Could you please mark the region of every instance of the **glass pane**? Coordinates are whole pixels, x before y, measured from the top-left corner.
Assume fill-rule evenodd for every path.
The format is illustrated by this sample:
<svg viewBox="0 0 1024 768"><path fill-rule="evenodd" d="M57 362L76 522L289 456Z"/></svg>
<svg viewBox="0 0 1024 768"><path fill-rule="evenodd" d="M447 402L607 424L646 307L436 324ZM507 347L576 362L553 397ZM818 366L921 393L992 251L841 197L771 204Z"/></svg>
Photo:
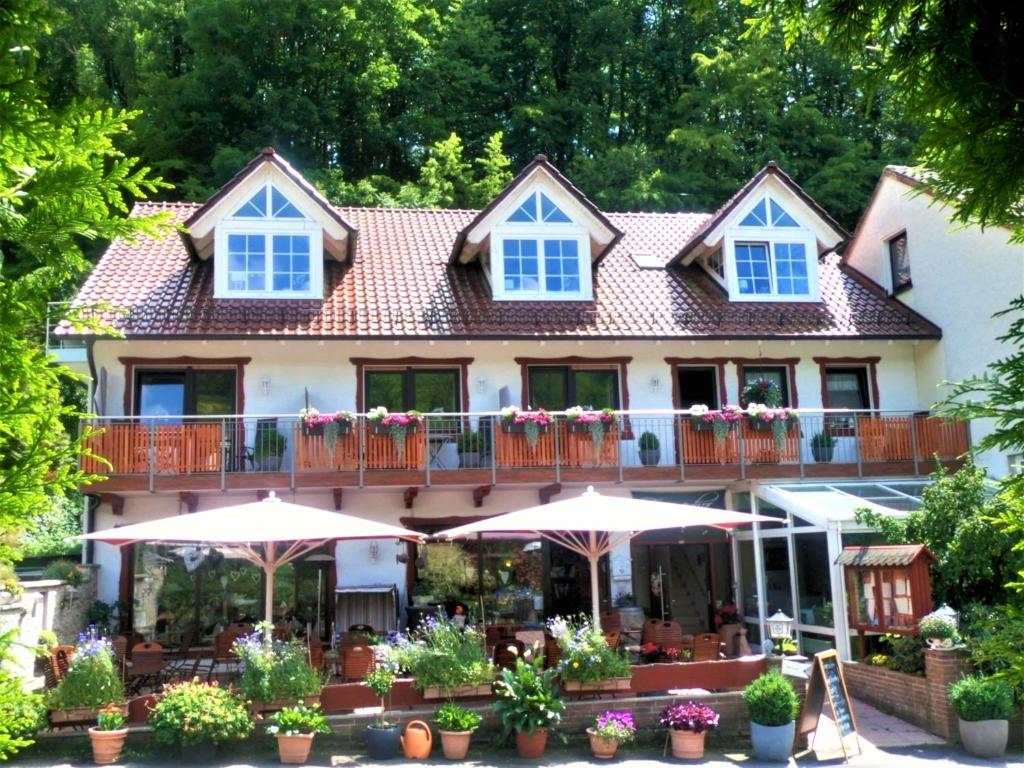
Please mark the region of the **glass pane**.
<svg viewBox="0 0 1024 768"><path fill-rule="evenodd" d="M264 187L256 193L240 208L236 212L233 216L241 218L261 218L266 217L267 212L266 205L266 188Z"/></svg>
<svg viewBox="0 0 1024 768"><path fill-rule="evenodd" d="M767 594L766 611L768 616L773 615L776 611L781 610L788 616L793 617L792 592L790 586L790 574L788 564L788 551L785 537L762 540L765 575L765 589Z"/></svg>
<svg viewBox="0 0 1024 768"><path fill-rule="evenodd" d="M826 375L826 382L829 408L839 408L864 409L869 407L866 389L866 371L851 370L847 371L827 370Z"/></svg>
<svg viewBox="0 0 1024 768"><path fill-rule="evenodd" d="M549 410L564 410L569 407L567 370L563 368L547 368L542 367L529 369L529 405L533 408L543 408Z"/></svg>
<svg viewBox="0 0 1024 768"><path fill-rule="evenodd" d="M831 601L831 594L827 539L825 533L808 533L794 536L798 585L799 612L798 623L830 627L834 627L833 605Z"/></svg>
<svg viewBox="0 0 1024 768"><path fill-rule="evenodd" d="M458 389L459 375L457 371L451 370L418 370L412 372L414 382L413 389L414 401L411 407L425 413L436 411L448 413L454 413L459 411L458 400Z"/></svg>
<svg viewBox="0 0 1024 768"><path fill-rule="evenodd" d="M506 220L510 222L537 222L537 212L536 195L531 195L527 200L523 202L519 208Z"/></svg>
<svg viewBox="0 0 1024 768"><path fill-rule="evenodd" d="M738 286L741 294L766 294L771 293L771 283L768 272L768 253L766 244L736 244L735 249Z"/></svg>
<svg viewBox="0 0 1024 768"><path fill-rule="evenodd" d="M776 243L774 247L777 293L785 295L806 295L809 291L805 248L802 243Z"/></svg>
<svg viewBox="0 0 1024 768"><path fill-rule="evenodd" d="M589 409L618 408L617 387L617 372L613 370L598 370L596 371L573 371L575 393L577 404Z"/></svg>
<svg viewBox="0 0 1024 768"><path fill-rule="evenodd" d="M366 388L365 405L367 409L383 406L392 412L402 412L406 410L403 400L403 371L368 371L365 375Z"/></svg>
<svg viewBox="0 0 1024 768"><path fill-rule="evenodd" d="M539 289L539 268L537 256L537 240L522 240L508 239L503 241L503 249L505 280L505 290L510 291L523 290L521 291L535 290Z"/></svg>
<svg viewBox="0 0 1024 768"><path fill-rule="evenodd" d="M770 202L772 225L776 227L797 227L799 226L795 220L772 199Z"/></svg>
<svg viewBox="0 0 1024 768"><path fill-rule="evenodd" d="M739 580L741 587L743 604L741 608L743 615L756 621L758 616L758 598L756 580L756 573L753 548L753 541L739 541L739 565L740 569Z"/></svg>
<svg viewBox="0 0 1024 768"><path fill-rule="evenodd" d="M741 221L739 226L750 227L760 227L767 226L768 219L766 209L766 204L765 199L761 199L754 207Z"/></svg>
<svg viewBox="0 0 1024 768"><path fill-rule="evenodd" d="M229 234L228 239L228 260L230 268L227 285L230 290L247 291L259 291L265 289L265 239L263 235Z"/></svg>
<svg viewBox="0 0 1024 768"><path fill-rule="evenodd" d="M889 250L894 292L911 285L911 272L906 234L904 233L889 241Z"/></svg>
<svg viewBox="0 0 1024 768"><path fill-rule="evenodd" d="M572 220L544 194L540 193L541 210L542 220L546 222L563 223L571 223Z"/></svg>
<svg viewBox="0 0 1024 768"><path fill-rule="evenodd" d="M304 218L298 209L275 187L271 187L271 204L274 218L284 218L299 219Z"/></svg>
<svg viewBox="0 0 1024 768"><path fill-rule="evenodd" d="M193 412L196 415L219 415L235 413L236 379L236 371L226 369L194 370L194 394L195 400Z"/></svg>
<svg viewBox="0 0 1024 768"><path fill-rule="evenodd" d="M309 281L309 237L305 235L275 235L273 239L273 284L274 290L296 291L308 289Z"/></svg>
<svg viewBox="0 0 1024 768"><path fill-rule="evenodd" d="M137 416L179 416L185 414L185 382L183 373L152 373L150 374L141 374L139 380L139 396L137 406ZM159 423L180 423L180 419L176 421L160 419Z"/></svg>
<svg viewBox="0 0 1024 768"><path fill-rule="evenodd" d="M788 384L786 372L786 368L781 366L749 366L744 368L744 386L751 384L759 380L767 380L773 382L777 387L781 395L781 406L790 407L788 395Z"/></svg>

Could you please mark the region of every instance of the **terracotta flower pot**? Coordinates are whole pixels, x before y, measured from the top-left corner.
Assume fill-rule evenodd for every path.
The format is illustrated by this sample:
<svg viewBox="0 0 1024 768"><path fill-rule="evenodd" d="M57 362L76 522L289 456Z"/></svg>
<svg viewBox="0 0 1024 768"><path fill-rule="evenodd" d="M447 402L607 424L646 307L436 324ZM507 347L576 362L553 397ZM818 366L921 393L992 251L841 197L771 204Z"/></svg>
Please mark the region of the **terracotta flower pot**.
<svg viewBox="0 0 1024 768"><path fill-rule="evenodd" d="M117 762L124 745L128 731L127 728L117 730L105 731L95 726L88 729L92 745L94 762L100 765L105 765Z"/></svg>
<svg viewBox="0 0 1024 768"><path fill-rule="evenodd" d="M616 739L602 736L598 734L594 728L588 728L587 731L593 756L600 759L610 759L614 757L617 751L618 743Z"/></svg>
<svg viewBox="0 0 1024 768"><path fill-rule="evenodd" d="M540 759L544 754L548 737L548 730L544 728L536 728L532 734L525 731L520 731L516 733L516 745L519 756L528 759Z"/></svg>
<svg viewBox="0 0 1024 768"><path fill-rule="evenodd" d="M467 754L470 744L473 731L464 731L458 732L444 731L440 731L441 735L442 748L445 758L451 760L464 760Z"/></svg>
<svg viewBox="0 0 1024 768"><path fill-rule="evenodd" d="M405 758L412 760L428 760L432 747L432 733L428 724L419 720L413 720L407 724L401 737L401 742Z"/></svg>
<svg viewBox="0 0 1024 768"><path fill-rule="evenodd" d="M670 730L672 751L673 757L684 759L702 759L704 754L706 731L698 733L690 731L678 730Z"/></svg>
<svg viewBox="0 0 1024 768"><path fill-rule="evenodd" d="M315 734L296 734L292 735L276 734L280 762L286 764L302 764L306 762L310 753L314 735Z"/></svg>

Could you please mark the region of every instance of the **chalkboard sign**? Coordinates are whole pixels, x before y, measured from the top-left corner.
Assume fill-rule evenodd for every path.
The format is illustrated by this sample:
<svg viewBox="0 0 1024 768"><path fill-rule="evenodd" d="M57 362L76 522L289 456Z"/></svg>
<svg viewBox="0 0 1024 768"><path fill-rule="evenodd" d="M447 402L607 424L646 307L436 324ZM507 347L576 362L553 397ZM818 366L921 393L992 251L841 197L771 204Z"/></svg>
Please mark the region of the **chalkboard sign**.
<svg viewBox="0 0 1024 768"><path fill-rule="evenodd" d="M805 734L816 730L824 701L827 697L834 722L838 730L845 755L846 751L844 737L858 733L838 654L833 650L816 653L806 691L804 705L798 733Z"/></svg>

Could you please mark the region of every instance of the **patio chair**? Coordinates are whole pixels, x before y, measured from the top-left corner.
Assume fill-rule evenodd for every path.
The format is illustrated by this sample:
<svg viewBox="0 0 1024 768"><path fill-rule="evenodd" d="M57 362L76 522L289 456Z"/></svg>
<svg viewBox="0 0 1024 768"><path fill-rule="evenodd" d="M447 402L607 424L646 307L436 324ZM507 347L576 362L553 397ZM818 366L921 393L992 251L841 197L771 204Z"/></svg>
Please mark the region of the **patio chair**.
<svg viewBox="0 0 1024 768"><path fill-rule="evenodd" d="M364 680L372 669L374 662L374 655L372 647L365 645L343 645L341 650L342 654L342 677L344 681Z"/></svg>
<svg viewBox="0 0 1024 768"><path fill-rule="evenodd" d="M556 639L546 631L544 637L545 641L544 646L545 668L555 668L559 663L562 656L562 651Z"/></svg>
<svg viewBox="0 0 1024 768"><path fill-rule="evenodd" d="M722 653L722 642L719 634L715 633L705 633L694 636L693 653L693 661L705 661L718 660L724 657Z"/></svg>
<svg viewBox="0 0 1024 768"><path fill-rule="evenodd" d="M618 648L621 638L621 632L617 630L615 631L608 631L604 632L605 639L609 648L613 650Z"/></svg>
<svg viewBox="0 0 1024 768"><path fill-rule="evenodd" d="M610 632L621 631L621 616L617 609L605 610L600 612L601 629L606 633Z"/></svg>
<svg viewBox="0 0 1024 768"><path fill-rule="evenodd" d="M233 647L236 640L243 635L231 630L225 630L214 636L214 658L212 667L210 671L211 678L222 672L229 678L233 678L239 671L240 661Z"/></svg>
<svg viewBox="0 0 1024 768"><path fill-rule="evenodd" d="M517 658L521 657L525 650L525 646L523 642L515 639L503 640L495 646L494 656L493 660L496 667L500 668L509 669L514 668L516 663Z"/></svg>
<svg viewBox="0 0 1024 768"><path fill-rule="evenodd" d="M144 688L150 688L156 691L162 687L165 663L163 647L159 643L151 642L145 642L136 645L132 649L131 660L128 664L127 674L129 681L127 688L132 695L139 695Z"/></svg>
<svg viewBox="0 0 1024 768"><path fill-rule="evenodd" d="M643 624L642 639L642 644L652 643L663 648L675 648L681 651L685 648L682 626L676 622L651 619Z"/></svg>

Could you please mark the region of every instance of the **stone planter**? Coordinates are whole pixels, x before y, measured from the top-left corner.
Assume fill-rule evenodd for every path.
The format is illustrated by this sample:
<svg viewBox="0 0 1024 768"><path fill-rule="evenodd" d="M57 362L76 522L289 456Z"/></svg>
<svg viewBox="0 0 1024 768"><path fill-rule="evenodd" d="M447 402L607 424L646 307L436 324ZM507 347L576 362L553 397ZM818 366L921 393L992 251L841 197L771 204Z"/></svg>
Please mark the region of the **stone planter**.
<svg viewBox="0 0 1024 768"><path fill-rule="evenodd" d="M594 728L588 728L587 732L593 756L599 759L610 759L614 757L617 751L618 743L616 739L612 738L608 738L597 734Z"/></svg>
<svg viewBox="0 0 1024 768"><path fill-rule="evenodd" d="M788 762L792 749L795 736L795 720L782 726L766 726L751 721L751 738L754 754L758 759L773 762Z"/></svg>
<svg viewBox="0 0 1024 768"><path fill-rule="evenodd" d="M643 466L657 466L660 462L660 448L653 449L639 449L639 455L640 461Z"/></svg>
<svg viewBox="0 0 1024 768"><path fill-rule="evenodd" d="M79 708L59 710L50 710L48 713L50 723L55 726L88 723L95 723L99 712L106 707L94 708L85 707ZM127 718L128 714L128 704L120 704L121 713Z"/></svg>
<svg viewBox="0 0 1024 768"><path fill-rule="evenodd" d="M954 642L952 638L938 638L930 637L925 639L930 650L952 650L954 647Z"/></svg>
<svg viewBox="0 0 1024 768"><path fill-rule="evenodd" d="M828 445L811 443L811 452L815 462L818 463L828 463L832 462L834 453L835 446L834 444Z"/></svg>
<svg viewBox="0 0 1024 768"><path fill-rule="evenodd" d="M631 677L624 677L596 682L586 682L567 680L562 680L562 687L565 692L603 692L626 691L631 690Z"/></svg>
<svg viewBox="0 0 1024 768"><path fill-rule="evenodd" d="M292 735L276 734L280 762L284 764L304 764L308 759L315 734L296 734Z"/></svg>
<svg viewBox="0 0 1024 768"><path fill-rule="evenodd" d="M731 624L723 624L718 627L718 632L724 646L726 658L738 655L737 645L736 641L741 628L741 624L737 623Z"/></svg>
<svg viewBox="0 0 1024 768"><path fill-rule="evenodd" d="M398 755L401 747L400 736L400 730L398 726L390 726L384 727L368 726L365 733L367 753L370 758L376 760L392 759Z"/></svg>
<svg viewBox="0 0 1024 768"><path fill-rule="evenodd" d="M473 731L452 732L450 731L440 731L442 746L442 751L446 759L453 760L464 760L468 752Z"/></svg>
<svg viewBox="0 0 1024 768"><path fill-rule="evenodd" d="M483 697L491 695L492 689L491 683L479 685L468 685L458 686L446 692L441 686L428 686L423 689L423 698L426 700L433 700L445 698Z"/></svg>
<svg viewBox="0 0 1024 768"><path fill-rule="evenodd" d="M105 765L117 762L123 748L128 732L127 728L115 730L101 730L96 726L88 728L93 752L94 762L100 765Z"/></svg>
<svg viewBox="0 0 1024 768"><path fill-rule="evenodd" d="M1003 720L966 721L962 719L958 719L961 740L967 753L975 757L988 758L998 757L1004 754L1007 745L1009 729L1009 721Z"/></svg>
<svg viewBox="0 0 1024 768"><path fill-rule="evenodd" d="M684 759L698 760L703 758L704 754L706 735L707 731L697 732L673 729L669 731L673 757Z"/></svg>
<svg viewBox="0 0 1024 768"><path fill-rule="evenodd" d="M543 728L536 728L532 734L525 731L518 731L516 734L516 745L519 756L523 758L536 760L542 758L544 754L548 737L548 730Z"/></svg>

